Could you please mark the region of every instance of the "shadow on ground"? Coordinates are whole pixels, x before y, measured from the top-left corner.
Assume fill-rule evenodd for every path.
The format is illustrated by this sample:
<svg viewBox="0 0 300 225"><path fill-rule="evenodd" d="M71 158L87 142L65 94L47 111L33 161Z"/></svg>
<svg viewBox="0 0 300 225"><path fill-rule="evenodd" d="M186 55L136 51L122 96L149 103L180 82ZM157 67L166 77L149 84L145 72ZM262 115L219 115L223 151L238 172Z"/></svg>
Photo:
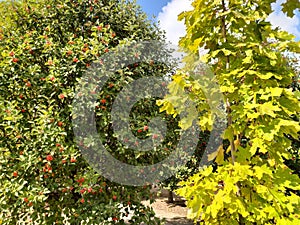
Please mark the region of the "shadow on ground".
<svg viewBox="0 0 300 225"><path fill-rule="evenodd" d="M193 222L186 219L187 218L178 217L174 217L176 218L167 219L165 225L193 225Z"/></svg>

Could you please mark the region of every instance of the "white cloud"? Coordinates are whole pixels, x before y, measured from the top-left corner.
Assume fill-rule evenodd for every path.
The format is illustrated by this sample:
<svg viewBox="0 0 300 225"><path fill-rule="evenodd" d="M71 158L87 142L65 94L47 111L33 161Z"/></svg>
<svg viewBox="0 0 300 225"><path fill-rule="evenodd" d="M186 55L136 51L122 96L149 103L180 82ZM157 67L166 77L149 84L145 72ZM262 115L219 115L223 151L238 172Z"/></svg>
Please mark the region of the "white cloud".
<svg viewBox="0 0 300 225"><path fill-rule="evenodd" d="M171 41L173 44L177 45L180 37L184 36L185 34L185 27L183 21L178 22L177 18L180 13L192 9L191 2L190 0L171 0L167 5L162 8L162 12L160 12L158 16L158 20L160 21L160 27L167 32L166 33L167 40Z"/></svg>
<svg viewBox="0 0 300 225"><path fill-rule="evenodd" d="M185 28L184 23L177 20L178 15L182 12L192 9L191 2L190 0L171 0L166 6L162 8L162 12L159 13L158 18L161 28L166 31L166 36L168 40L177 45L180 37L185 36ZM269 20L274 26L278 26L282 29L287 31L295 35L300 39L300 21L299 17L295 16L293 18L289 18L283 14L280 10L281 9L280 4L286 0L278 0L273 6L275 12L270 15Z"/></svg>

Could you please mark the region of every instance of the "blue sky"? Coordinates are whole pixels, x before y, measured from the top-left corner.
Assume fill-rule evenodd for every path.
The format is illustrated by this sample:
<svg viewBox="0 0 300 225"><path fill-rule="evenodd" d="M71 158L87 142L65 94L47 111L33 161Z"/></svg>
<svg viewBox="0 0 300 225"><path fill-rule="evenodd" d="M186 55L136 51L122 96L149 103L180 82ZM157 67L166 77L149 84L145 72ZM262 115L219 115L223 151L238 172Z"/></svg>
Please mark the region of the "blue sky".
<svg viewBox="0 0 300 225"><path fill-rule="evenodd" d="M158 16L158 13L162 10L163 6L166 6L169 1L170 0L137 0L137 3L142 6L143 11L147 13L148 17L151 18L152 16L153 15Z"/></svg>
<svg viewBox="0 0 300 225"><path fill-rule="evenodd" d="M181 21L181 23L177 21L177 15L183 11L191 9L191 5L190 4L192 0L137 0L137 4L141 5L143 11L147 13L149 19L152 19L152 15L156 16L156 20L159 20L161 28L166 31L166 38L174 44L178 44L179 37L184 36L185 32L185 27ZM270 15L269 20L274 26L278 26L282 29L287 31L293 34L297 37L297 40L300 40L300 12L293 18L288 18L280 11L281 5L286 0L277 0L276 4L273 4L274 13Z"/></svg>

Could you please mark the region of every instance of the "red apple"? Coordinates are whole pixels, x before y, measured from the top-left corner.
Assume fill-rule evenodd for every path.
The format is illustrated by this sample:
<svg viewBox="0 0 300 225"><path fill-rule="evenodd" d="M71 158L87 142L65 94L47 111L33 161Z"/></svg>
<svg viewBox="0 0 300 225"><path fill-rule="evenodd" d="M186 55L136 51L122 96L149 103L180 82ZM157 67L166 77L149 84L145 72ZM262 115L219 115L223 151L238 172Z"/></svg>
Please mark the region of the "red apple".
<svg viewBox="0 0 300 225"><path fill-rule="evenodd" d="M70 161L71 163L75 163L77 160L73 158L71 158Z"/></svg>
<svg viewBox="0 0 300 225"><path fill-rule="evenodd" d="M46 158L47 161L52 161L53 160L53 156L51 155L47 155Z"/></svg>
<svg viewBox="0 0 300 225"><path fill-rule="evenodd" d="M60 94L58 97L61 99L65 98L65 95L64 94Z"/></svg>

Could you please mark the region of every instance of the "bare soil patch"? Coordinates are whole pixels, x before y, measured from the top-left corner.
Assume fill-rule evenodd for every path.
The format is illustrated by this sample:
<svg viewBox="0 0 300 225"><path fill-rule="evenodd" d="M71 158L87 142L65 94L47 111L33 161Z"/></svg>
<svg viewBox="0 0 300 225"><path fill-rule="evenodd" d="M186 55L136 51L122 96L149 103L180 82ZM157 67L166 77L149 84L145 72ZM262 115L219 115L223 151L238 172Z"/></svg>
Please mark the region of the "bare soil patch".
<svg viewBox="0 0 300 225"><path fill-rule="evenodd" d="M189 220L186 218L188 210L185 205L185 201L181 198L175 196L174 201L174 203L168 203L168 199L165 194L160 195L156 197L156 198L155 202L151 204L151 206L154 210L156 214L157 217L166 219L166 221L165 225L193 225L193 221ZM148 201L143 201L144 206L145 205L150 206L150 202Z"/></svg>

